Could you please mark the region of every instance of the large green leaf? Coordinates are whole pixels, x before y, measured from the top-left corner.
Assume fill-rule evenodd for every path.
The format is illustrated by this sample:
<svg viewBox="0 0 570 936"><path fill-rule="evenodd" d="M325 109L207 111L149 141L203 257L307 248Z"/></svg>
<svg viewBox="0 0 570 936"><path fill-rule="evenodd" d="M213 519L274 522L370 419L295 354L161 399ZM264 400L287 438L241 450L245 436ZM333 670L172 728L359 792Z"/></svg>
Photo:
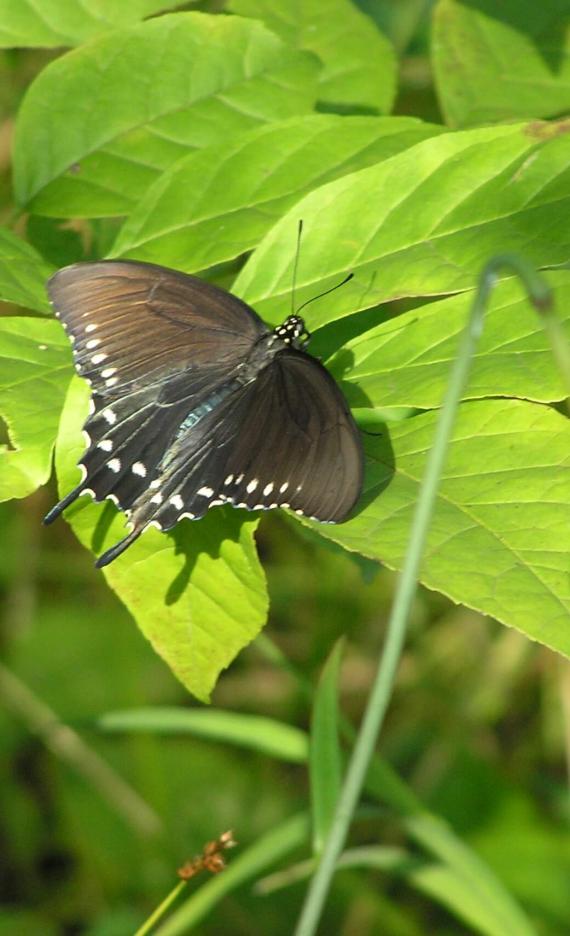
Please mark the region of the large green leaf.
<svg viewBox="0 0 570 936"><path fill-rule="evenodd" d="M396 60L392 45L378 29L370 18L361 12L351 0L278 0L230 0L228 8L236 13L263 20L267 26L289 44L316 53L324 65L319 84L319 104L329 109L381 113L390 112L396 89Z"/></svg>
<svg viewBox="0 0 570 936"><path fill-rule="evenodd" d="M160 17L121 31L113 32L63 56L46 67L30 87L19 112L16 130L14 164L15 186L18 202L37 212L58 217L124 214L164 169L190 150L225 141L228 135L307 111L312 107L317 63L313 56L289 49L259 23L236 18L192 13L180 13Z"/></svg>
<svg viewBox="0 0 570 936"><path fill-rule="evenodd" d="M440 101L448 122L454 126L473 126L480 123L526 118L555 117L567 113L570 107L570 32L568 28L569 0L501 0L440 0L435 9L433 29L433 61Z"/></svg>
<svg viewBox="0 0 570 936"><path fill-rule="evenodd" d="M235 257L255 246L285 211L307 192L335 178L379 162L440 131L438 127L409 118L378 118L311 115L269 125L228 139L223 148L216 145L184 157L162 175L141 200L122 227L111 256L124 256L170 265L188 272L200 270ZM292 236L290 250L295 247Z"/></svg>
<svg viewBox="0 0 570 936"><path fill-rule="evenodd" d="M32 247L8 229L0 227L0 301L9 302L42 312L50 311L45 289L45 282L54 270Z"/></svg>
<svg viewBox="0 0 570 936"><path fill-rule="evenodd" d="M442 135L422 142L380 164L324 185L301 200L273 227L237 278L234 290L269 320L277 321L290 294L294 252L291 248L298 217L305 219L304 236L297 281L300 303L337 283L350 270L355 278L346 286L310 306L306 313L309 329L380 302L405 296L458 292L473 287L488 257L508 251L519 252L537 266L567 261L570 254L570 229L567 222L570 199L570 134L563 133L564 125L535 124L481 129Z"/></svg>
<svg viewBox="0 0 570 936"><path fill-rule="evenodd" d="M44 319L0 317L0 413L7 426L11 445L0 448L0 500L25 497L46 482L50 473L53 448L59 420L71 374L69 345L59 323Z"/></svg>
<svg viewBox="0 0 570 936"><path fill-rule="evenodd" d="M528 636L570 657L570 575L568 567L570 544L570 421L555 411L540 405L510 399L462 403L449 451L420 576L424 584L524 632ZM390 425L381 438L367 439L368 467L363 498L354 519L338 526L317 527L322 534L346 547L400 569L407 546L411 520L424 470L426 457L433 441L436 412Z"/></svg>
<svg viewBox="0 0 570 936"><path fill-rule="evenodd" d="M379 407L383 408L407 406L426 409L440 406L472 300L469 292L438 301L411 311L368 331L339 349L329 363L332 371L340 381L346 372L347 378L343 388L350 403L357 407ZM553 361L549 343L544 328L518 280L510 279L501 282L492 294L464 399L494 396L512 396L543 402L559 401L565 398L566 390ZM556 314L563 323L570 342L570 271L559 271L545 275L553 290Z"/></svg>
<svg viewBox="0 0 570 936"><path fill-rule="evenodd" d="M257 556L254 539L257 520L244 517L242 512L226 508L212 511L198 523L181 522L169 536L154 529L147 530L125 555L104 570L107 582L132 614L142 631L184 685L199 699L206 700L221 670L228 666L237 653L255 637L265 622L268 603L264 575ZM79 482L79 473L75 465L83 449L80 427L87 414L88 388L78 378L71 384L61 421L56 450L56 463L61 495L66 493ZM98 506L82 497L65 515L82 543L98 553L125 534L124 519L110 503Z"/></svg>
<svg viewBox="0 0 570 936"><path fill-rule="evenodd" d="M129 0L125 3L114 0L34 0L0 0L0 47L43 47L75 45L111 29L123 27L165 9L171 9L182 4L166 0Z"/></svg>

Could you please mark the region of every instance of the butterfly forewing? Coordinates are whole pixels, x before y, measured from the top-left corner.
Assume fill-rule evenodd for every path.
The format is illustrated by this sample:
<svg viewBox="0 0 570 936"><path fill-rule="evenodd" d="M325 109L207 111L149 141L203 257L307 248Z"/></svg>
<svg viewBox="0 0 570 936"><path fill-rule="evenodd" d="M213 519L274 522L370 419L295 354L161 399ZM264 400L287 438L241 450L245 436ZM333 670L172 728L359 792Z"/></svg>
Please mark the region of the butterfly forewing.
<svg viewBox="0 0 570 936"><path fill-rule="evenodd" d="M124 510L149 486L163 456L187 415L207 403L231 379L257 339L269 331L249 306L215 286L179 272L136 262L109 261L74 265L57 272L48 284L48 293L58 316L71 338L76 369L92 386L92 412L84 427L90 444L80 462L85 475L74 496L87 489L98 501L109 496ZM70 502L67 498L47 516L51 521Z"/></svg>

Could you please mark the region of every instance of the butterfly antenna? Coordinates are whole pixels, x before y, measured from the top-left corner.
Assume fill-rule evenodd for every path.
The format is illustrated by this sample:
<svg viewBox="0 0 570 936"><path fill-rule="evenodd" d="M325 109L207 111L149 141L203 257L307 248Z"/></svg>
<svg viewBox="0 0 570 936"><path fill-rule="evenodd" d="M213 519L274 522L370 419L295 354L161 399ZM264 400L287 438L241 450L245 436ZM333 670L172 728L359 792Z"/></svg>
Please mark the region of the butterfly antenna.
<svg viewBox="0 0 570 936"><path fill-rule="evenodd" d="M303 225L303 220L299 218L297 234L297 239L294 263L292 282L291 303L291 314L295 315L295 297L297 277L298 265L300 253L300 248Z"/></svg>
<svg viewBox="0 0 570 936"><path fill-rule="evenodd" d="M313 302L329 294L343 286L353 278L354 273L350 273L340 282L321 293L311 298L306 301L296 310L296 314L297 314L308 305Z"/></svg>

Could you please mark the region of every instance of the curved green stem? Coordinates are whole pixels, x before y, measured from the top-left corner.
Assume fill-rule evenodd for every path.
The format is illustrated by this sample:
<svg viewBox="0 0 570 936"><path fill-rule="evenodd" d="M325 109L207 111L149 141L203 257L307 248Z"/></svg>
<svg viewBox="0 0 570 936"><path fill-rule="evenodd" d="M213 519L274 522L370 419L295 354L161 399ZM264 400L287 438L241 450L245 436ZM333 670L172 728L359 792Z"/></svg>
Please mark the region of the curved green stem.
<svg viewBox="0 0 570 936"><path fill-rule="evenodd" d="M392 691L395 677L404 642L409 614L416 591L419 570L449 442L458 406L466 383L475 349L482 330L485 310L489 295L501 269L509 269L520 277L532 302L540 313L548 315L552 304L550 290L547 284L526 262L514 255L506 254L491 259L482 272L469 317L452 370L437 425L433 446L430 451L410 533L410 540L387 627L387 634L377 673L347 770L333 822L314 875L311 881L294 936L314 936L339 856L346 840L348 830L357 805Z"/></svg>

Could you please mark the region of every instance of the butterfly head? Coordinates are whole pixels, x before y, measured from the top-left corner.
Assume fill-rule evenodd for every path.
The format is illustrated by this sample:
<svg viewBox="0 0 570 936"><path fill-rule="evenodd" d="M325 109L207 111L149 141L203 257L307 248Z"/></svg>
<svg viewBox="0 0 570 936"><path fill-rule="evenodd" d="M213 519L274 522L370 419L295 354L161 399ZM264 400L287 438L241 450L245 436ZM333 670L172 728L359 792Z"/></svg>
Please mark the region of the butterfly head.
<svg viewBox="0 0 570 936"><path fill-rule="evenodd" d="M285 345L296 348L300 348L308 342L310 335L306 329L303 318L297 315L291 315L280 325L275 328L273 334L282 341Z"/></svg>

